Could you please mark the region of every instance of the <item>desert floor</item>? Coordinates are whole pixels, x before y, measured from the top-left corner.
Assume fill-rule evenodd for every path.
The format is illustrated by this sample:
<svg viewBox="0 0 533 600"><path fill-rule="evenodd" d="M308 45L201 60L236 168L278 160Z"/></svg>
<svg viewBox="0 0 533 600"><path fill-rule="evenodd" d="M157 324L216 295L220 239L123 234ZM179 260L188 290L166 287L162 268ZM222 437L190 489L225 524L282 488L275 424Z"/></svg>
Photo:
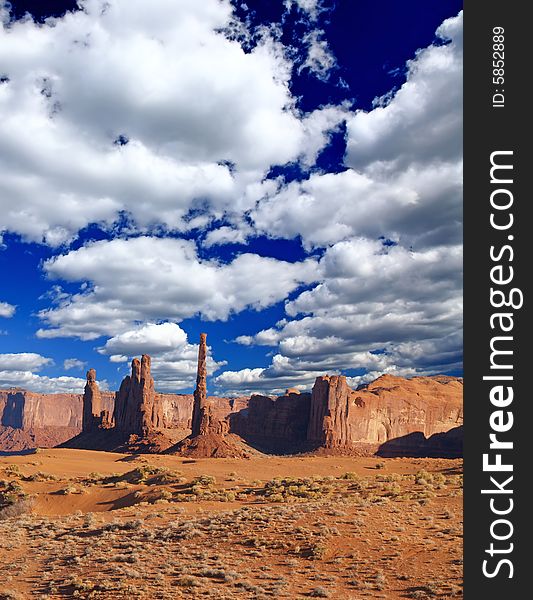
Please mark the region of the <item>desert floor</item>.
<svg viewBox="0 0 533 600"><path fill-rule="evenodd" d="M53 449L22 456L0 457L0 599L53 598L163 599L188 598L290 599L327 598L346 600L373 598L457 598L462 596L462 461L437 459L392 459L333 457L275 457L243 459L193 459L156 455L137 456L77 450Z"/></svg>

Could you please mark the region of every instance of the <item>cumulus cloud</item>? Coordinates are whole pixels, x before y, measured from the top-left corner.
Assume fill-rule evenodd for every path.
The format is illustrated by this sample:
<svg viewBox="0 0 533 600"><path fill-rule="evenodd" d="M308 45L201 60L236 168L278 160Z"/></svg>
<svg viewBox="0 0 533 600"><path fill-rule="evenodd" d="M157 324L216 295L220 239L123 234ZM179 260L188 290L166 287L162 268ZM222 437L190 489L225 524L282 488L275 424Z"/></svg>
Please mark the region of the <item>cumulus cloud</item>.
<svg viewBox="0 0 533 600"><path fill-rule="evenodd" d="M305 181L279 182L278 189L260 201L250 215L258 230L289 239L299 234L307 248L321 247L326 249L318 265L319 283L285 303L286 317L273 327L235 339L244 346L262 345L276 349L270 367L222 373L215 381L224 389L234 390L240 385L259 390L279 389L292 381L310 386L318 373L362 372L349 378L353 386L386 373L408 375L455 371L462 368L462 157L461 153L462 81L462 13L442 24L436 32L443 42L420 50L408 64L407 80L401 88L377 99L371 111L357 111L347 117L346 170L340 173L314 173Z"/></svg>
<svg viewBox="0 0 533 600"><path fill-rule="evenodd" d="M0 388L11 388L9 387L22 388L31 391L41 393L69 393L82 394L86 381L85 379L65 376L51 377L38 375L29 371L6 371L0 370ZM101 390L108 390L108 385L107 381L103 380L98 382Z"/></svg>
<svg viewBox="0 0 533 600"><path fill-rule="evenodd" d="M6 302L0 302L0 317L9 318L13 316L16 310L16 306L10 304Z"/></svg>
<svg viewBox="0 0 533 600"><path fill-rule="evenodd" d="M186 333L176 323L164 323L160 324L146 324L134 330L127 331L109 339L100 351L105 354L134 356L141 353L152 354L171 350L177 347L183 346L187 339Z"/></svg>
<svg viewBox="0 0 533 600"><path fill-rule="evenodd" d="M460 370L462 362L462 299L461 288L462 254L460 246L444 246L416 252L397 245L389 246L379 241L360 238L337 243L326 252L319 265L321 283L301 293L285 305L287 317L274 327L259 332L253 336L238 336L235 341L244 345L262 345L277 348L277 353L269 367L222 374L216 380L219 386L233 390L241 375L249 388L253 382L258 390L278 389L277 380L289 385L290 379L310 386L318 374L363 370L374 375L382 373L425 374ZM368 380L366 376L356 380L362 382Z"/></svg>
<svg viewBox="0 0 533 600"><path fill-rule="evenodd" d="M249 53L223 33L234 18L229 0L182 1L163 0L156 11L140 0L83 0L81 10L37 25L30 19L10 23L0 29L0 109L4 115L0 125L0 187L1 229L20 233L27 239L59 245L73 238L79 230L92 221L109 227L122 211L130 215L140 230L160 225L180 231L192 227L188 212L200 208L211 216L253 207L247 187L259 184L272 165L296 161L310 143L303 116L295 108L288 84L292 67L281 44L265 31Z"/></svg>
<svg viewBox="0 0 533 600"><path fill-rule="evenodd" d="M189 343L186 333L175 323L162 323L160 324L146 324L120 334L109 339L99 352L110 356L110 360L114 362L123 362L134 356L138 356L144 353L152 355L152 373L154 377L157 389L161 391L177 391L194 386L197 367L198 345ZM225 364L224 360L217 363L212 356L210 347L208 347L207 370L210 375Z"/></svg>
<svg viewBox="0 0 533 600"><path fill-rule="evenodd" d="M282 237L301 235L305 245L309 247L322 247L357 236L376 238L382 236L403 241L405 245L429 246L446 243L460 243L462 233L462 162L456 163L437 163L422 169L412 166L393 177L382 177L375 179L372 174L360 173L350 169L340 173L314 174L308 179L301 182L292 182L281 187L277 193L263 200L251 214L257 229Z"/></svg>
<svg viewBox="0 0 533 600"><path fill-rule="evenodd" d="M399 90L378 101L373 110L346 114L347 132L346 171L339 173L315 173L306 180L281 184L276 191L265 196L250 215L258 230L280 237L293 237L300 234L307 247L326 246L357 236L377 237L384 236L402 241L405 246L428 247L462 242L462 13L456 17L446 20L437 31L437 35L450 42L421 49L409 64L407 80Z"/></svg>
<svg viewBox="0 0 533 600"><path fill-rule="evenodd" d="M83 370L87 363L76 358L69 358L64 360L63 365L64 369L67 370L75 369L78 370Z"/></svg>
<svg viewBox="0 0 533 600"><path fill-rule="evenodd" d="M419 51L414 59L408 62L407 80L397 92L376 100L376 107L369 112L357 111L347 123L347 164L355 168L362 168L378 161L396 169L400 169L411 163L424 163L440 161L455 161L462 154L462 72L463 50L463 20L462 12L458 16L446 20L437 30L436 36L449 43L430 46Z"/></svg>
<svg viewBox="0 0 533 600"><path fill-rule="evenodd" d="M64 376L56 377L50 377L34 373L45 367L53 364L53 360L36 353L29 353L16 353L0 354L0 388L9 388L14 387L42 393L82 393L85 383L85 379ZM101 389L108 390L108 385L106 380L100 382Z"/></svg>
<svg viewBox="0 0 533 600"><path fill-rule="evenodd" d="M250 227L245 230L241 228L239 229L227 226L223 226L213 230L208 233L203 244L205 248L209 248L213 246L235 243L245 243L246 239L246 231L251 231Z"/></svg>
<svg viewBox="0 0 533 600"><path fill-rule="evenodd" d="M25 370L30 371L36 371L47 365L53 364L53 360L36 353L14 353L0 354L0 369L3 371L21 371Z"/></svg>
<svg viewBox="0 0 533 600"><path fill-rule="evenodd" d="M180 320L200 313L205 320L227 319L229 315L247 308L260 310L282 300L301 285L316 280L316 262L313 258L297 263L290 263L253 254L241 254L230 263L224 264L214 260L200 260L194 242L167 238L138 237L126 240L118 239L93 243L79 249L51 259L43 265L48 277L89 284L81 292L58 300L58 306L41 312L40 316L49 327L38 331L39 337L75 336L85 339L93 339L101 335L115 335L130 329L135 322L152 322L164 319Z"/></svg>

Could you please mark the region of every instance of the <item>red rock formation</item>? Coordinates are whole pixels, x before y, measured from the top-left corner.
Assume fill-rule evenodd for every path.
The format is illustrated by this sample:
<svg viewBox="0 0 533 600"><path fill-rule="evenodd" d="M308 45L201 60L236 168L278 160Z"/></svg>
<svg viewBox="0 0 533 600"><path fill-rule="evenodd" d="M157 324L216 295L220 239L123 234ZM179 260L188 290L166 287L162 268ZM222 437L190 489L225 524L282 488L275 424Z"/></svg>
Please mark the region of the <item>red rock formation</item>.
<svg viewBox="0 0 533 600"><path fill-rule="evenodd" d="M132 361L132 371L131 376L126 376L122 382L119 390L116 394L114 417L115 426L118 431L141 436L145 436L152 432L164 428L164 412L160 395L155 393L154 381L151 375L151 357L143 354L140 362L136 357Z"/></svg>
<svg viewBox="0 0 533 600"><path fill-rule="evenodd" d="M203 457L237 457L244 458L250 456L251 452L245 448L245 445L238 436L229 433L229 422L226 417L228 413L222 416L212 400L207 398L207 354L206 333L200 333L196 386L193 397L192 424L191 435L167 451L171 454L175 453L186 456Z"/></svg>
<svg viewBox="0 0 533 600"><path fill-rule="evenodd" d="M281 397L256 396L235 399L207 397L205 364L206 349L204 337L200 350L196 394L192 395L157 394L154 390L149 357L132 361L132 375L126 377L116 395L115 414L116 429L103 431L100 422L87 438L73 440L73 447L113 450L157 452L174 445L173 451L192 456L244 456L251 451L242 443L242 438L259 448L273 453L296 451L305 447L322 447L341 452L351 452L363 443L365 452L373 452L380 447L383 452L417 453L421 450L445 455L460 454L460 429L452 435L434 437L462 425L462 380L448 377L418 377L407 379L387 375L366 386L352 391L343 376L319 377L311 395L291 389ZM112 415L114 399L112 393L97 391L94 372L89 371L84 403L80 394L37 394L18 389L0 390L0 450L16 450L38 446L46 447L59 444L77 434L90 415L93 420L107 410ZM195 435L190 435L193 422L194 404L196 408Z"/></svg>
<svg viewBox="0 0 533 600"><path fill-rule="evenodd" d="M198 356L196 386L193 396L192 433L193 437L198 435L207 433L211 419L209 407L207 401L207 350L206 339L207 335L201 332Z"/></svg>
<svg viewBox="0 0 533 600"><path fill-rule="evenodd" d="M98 428L108 428L112 426L109 410L104 409L102 398L96 379L96 373L95 369L90 369L87 373L87 382L85 386L83 398L82 431L86 432L94 430Z"/></svg>
<svg viewBox="0 0 533 600"><path fill-rule="evenodd" d="M43 394L31 392L24 390L0 390L0 425L27 430L34 428L53 426L64 426L81 428L82 402L80 394Z"/></svg>
<svg viewBox="0 0 533 600"><path fill-rule="evenodd" d="M62 443L79 433L82 423L82 396L78 394L43 394L31 392L21 389L0 390L0 451L16 451L39 447L52 447ZM103 391L101 398L104 409L112 409L112 395Z"/></svg>
<svg viewBox="0 0 533 600"><path fill-rule="evenodd" d="M410 379L385 375L368 385L356 390L349 389L344 376L330 376L318 377L313 388L307 439L314 444L327 448L345 449L361 443L379 444L419 431L426 437L449 430L462 424L462 381L456 378L442 377L417 377Z"/></svg>
<svg viewBox="0 0 533 600"><path fill-rule="evenodd" d="M273 397L258 395L253 395L241 409L229 415L230 431L237 434L246 440L266 450L279 452L292 451L306 441L311 399L311 394L292 389L288 389L283 396Z"/></svg>
<svg viewBox="0 0 533 600"><path fill-rule="evenodd" d="M0 425L0 451L14 452L38 448L49 448L57 446L72 438L79 433L79 429L66 426L53 426L25 429L16 428Z"/></svg>

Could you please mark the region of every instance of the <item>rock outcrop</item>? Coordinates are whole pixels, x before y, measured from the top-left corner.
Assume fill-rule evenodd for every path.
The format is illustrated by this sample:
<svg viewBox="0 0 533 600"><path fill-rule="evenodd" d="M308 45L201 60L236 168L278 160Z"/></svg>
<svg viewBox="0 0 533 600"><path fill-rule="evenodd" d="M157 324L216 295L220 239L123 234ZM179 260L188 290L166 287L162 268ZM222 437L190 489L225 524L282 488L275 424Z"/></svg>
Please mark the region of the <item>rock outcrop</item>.
<svg viewBox="0 0 533 600"><path fill-rule="evenodd" d="M204 334L200 341L196 388L194 394L178 395L156 393L150 370L150 356L132 360L132 374L126 377L115 394L99 390L94 369L88 372L84 394L38 394L18 389L0 390L0 451L23 450L37 446L48 447L64 443L69 447L134 452L160 452L166 450L188 456L218 456L237 457L248 456L256 450L271 453L292 453L302 451L315 451L393 455L460 456L462 451L462 380L454 377L417 377L410 379L385 375L366 385L351 390L344 376L325 376L317 378L311 394L289 388L284 395L277 397L254 395L250 398L224 398L207 396L207 346Z"/></svg>
<svg viewBox="0 0 533 600"><path fill-rule="evenodd" d="M96 373L95 369L90 369L87 373L87 382L85 386L83 398L82 431L85 432L93 431L99 428L109 428L113 425L110 416L110 411L105 409L100 390L96 378Z"/></svg>
<svg viewBox="0 0 533 600"><path fill-rule="evenodd" d="M308 441L318 446L336 450L348 449L362 443L379 445L396 438L400 438L419 431L425 439L437 433L445 432L463 423L462 380L450 377L417 377L408 379L384 374L372 383L355 390L348 387L345 376L328 376L318 377L313 388L307 437Z"/></svg>
<svg viewBox="0 0 533 600"><path fill-rule="evenodd" d="M237 434L249 443L266 452L291 453L305 445L307 437L311 399L311 393L302 393L294 389L288 389L284 395L277 397L273 397L261 395L252 395L244 407L230 414L228 418L230 423L230 431Z"/></svg>
<svg viewBox="0 0 533 600"><path fill-rule="evenodd" d="M62 443L79 433L82 425L82 407L83 403L81 394L44 394L31 392L21 389L0 390L0 451L19 451L37 447L52 447ZM111 394L105 392L100 395L104 410L112 410L113 399Z"/></svg>
<svg viewBox="0 0 533 600"><path fill-rule="evenodd" d="M196 387L193 396L192 431L190 436L206 435L212 432L212 428L217 428L214 421L212 408L207 398L207 345L206 341L207 335L201 332L199 347L197 368Z"/></svg>
<svg viewBox="0 0 533 600"><path fill-rule="evenodd" d="M236 435L230 433L230 424L227 418L227 413L222 418L217 412L213 401L207 397L207 351L206 334L201 332L198 356L196 386L193 396L192 428L191 435L176 445L168 449L168 453L199 457L237 457L244 458L251 455L251 449L247 449L242 440Z"/></svg>
<svg viewBox="0 0 533 600"><path fill-rule="evenodd" d="M151 359L149 355L143 354L140 362L137 358L132 359L131 370L131 376L126 376L122 382L115 399L114 420L117 431L143 436L147 436L151 432L163 429L165 425L163 408L160 395L155 393L154 381L151 375Z"/></svg>

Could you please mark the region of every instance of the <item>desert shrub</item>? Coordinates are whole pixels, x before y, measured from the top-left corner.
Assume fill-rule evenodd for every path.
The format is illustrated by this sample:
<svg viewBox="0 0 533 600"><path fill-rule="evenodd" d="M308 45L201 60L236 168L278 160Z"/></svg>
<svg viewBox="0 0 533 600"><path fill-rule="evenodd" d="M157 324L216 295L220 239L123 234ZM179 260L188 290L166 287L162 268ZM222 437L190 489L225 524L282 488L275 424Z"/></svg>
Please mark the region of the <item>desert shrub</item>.
<svg viewBox="0 0 533 600"><path fill-rule="evenodd" d="M0 600L23 600L23 596L18 592L16 590L8 589L2 589L4 590L0 590Z"/></svg>
<svg viewBox="0 0 533 600"><path fill-rule="evenodd" d="M34 503L34 499L27 497L25 498L20 498L16 500L12 503L0 507L0 521L5 520L12 517L16 517L30 512L32 510Z"/></svg>
<svg viewBox="0 0 533 600"><path fill-rule="evenodd" d="M20 475L20 467L15 464L11 464L4 467L4 470L5 474L9 476L13 476Z"/></svg>
<svg viewBox="0 0 533 600"><path fill-rule="evenodd" d="M391 483L389 483L384 486L384 490L388 495L393 496L397 496L401 494L401 488L399 484L395 482Z"/></svg>
<svg viewBox="0 0 533 600"><path fill-rule="evenodd" d="M116 486L121 483L134 484L142 484L155 485L176 482L179 478L180 473L163 467L158 467L144 463L134 469L123 474L116 473L108 477L93 477L94 480L98 480L105 484L113 484ZM100 474L92 474L91 475L97 476Z"/></svg>
<svg viewBox="0 0 533 600"><path fill-rule="evenodd" d="M330 597L330 595L331 595L329 591L322 587L316 587L309 592L309 596L313 597L326 598Z"/></svg>
<svg viewBox="0 0 533 600"><path fill-rule="evenodd" d="M433 474L430 473L424 470L419 470L415 475L415 483L421 485L427 485L432 483L434 478Z"/></svg>
<svg viewBox="0 0 533 600"><path fill-rule="evenodd" d="M191 485L208 486L213 485L217 482L216 481L215 477L208 475L200 475L192 480Z"/></svg>
<svg viewBox="0 0 533 600"><path fill-rule="evenodd" d="M402 480L403 479L402 475L401 475L397 473L389 473L391 474L376 475L376 479L377 481L388 482L398 482Z"/></svg>
<svg viewBox="0 0 533 600"><path fill-rule="evenodd" d="M119 481L114 483L114 487L117 489L128 489L132 486L131 485L129 482L125 481Z"/></svg>
<svg viewBox="0 0 533 600"><path fill-rule="evenodd" d="M359 478L359 476L354 472L347 472L345 473L339 477L339 479L348 480L358 480Z"/></svg>
<svg viewBox="0 0 533 600"><path fill-rule="evenodd" d="M34 503L34 501L29 495L25 493L21 485L16 481L0 481L0 520L6 519L11 517L16 516L29 512Z"/></svg>
<svg viewBox="0 0 533 600"><path fill-rule="evenodd" d="M209 568L205 568L198 572L198 576L202 577L215 579L226 580L227 575L225 570L223 569Z"/></svg>
<svg viewBox="0 0 533 600"><path fill-rule="evenodd" d="M94 514L95 513L89 512L85 514L84 519L84 526L88 528L92 527L94 526L96 522L96 518Z"/></svg>
<svg viewBox="0 0 533 600"><path fill-rule="evenodd" d="M269 501L276 502L290 502L303 501L311 499L318 499L330 495L334 488L331 482L331 478L306 478L302 479L294 478L276 478L265 483L263 487L258 493L266 497Z"/></svg>
<svg viewBox="0 0 533 600"><path fill-rule="evenodd" d="M323 543L319 542L319 543L313 545L309 547L305 553L309 559L314 560L320 560L326 556L327 550L327 546Z"/></svg>
<svg viewBox="0 0 533 600"><path fill-rule="evenodd" d="M195 577L193 576L186 575L181 577L177 580L177 585L181 586L182 587L197 587L201 585L200 581Z"/></svg>
<svg viewBox="0 0 533 600"><path fill-rule="evenodd" d="M80 489L79 489L74 486L66 486L68 487L62 489L57 492L62 495L80 494L82 493Z"/></svg>
<svg viewBox="0 0 533 600"><path fill-rule="evenodd" d="M60 479L57 476L49 473L41 472L43 471L39 471L35 473L21 478L25 481L35 481L39 482L50 481L56 481Z"/></svg>

